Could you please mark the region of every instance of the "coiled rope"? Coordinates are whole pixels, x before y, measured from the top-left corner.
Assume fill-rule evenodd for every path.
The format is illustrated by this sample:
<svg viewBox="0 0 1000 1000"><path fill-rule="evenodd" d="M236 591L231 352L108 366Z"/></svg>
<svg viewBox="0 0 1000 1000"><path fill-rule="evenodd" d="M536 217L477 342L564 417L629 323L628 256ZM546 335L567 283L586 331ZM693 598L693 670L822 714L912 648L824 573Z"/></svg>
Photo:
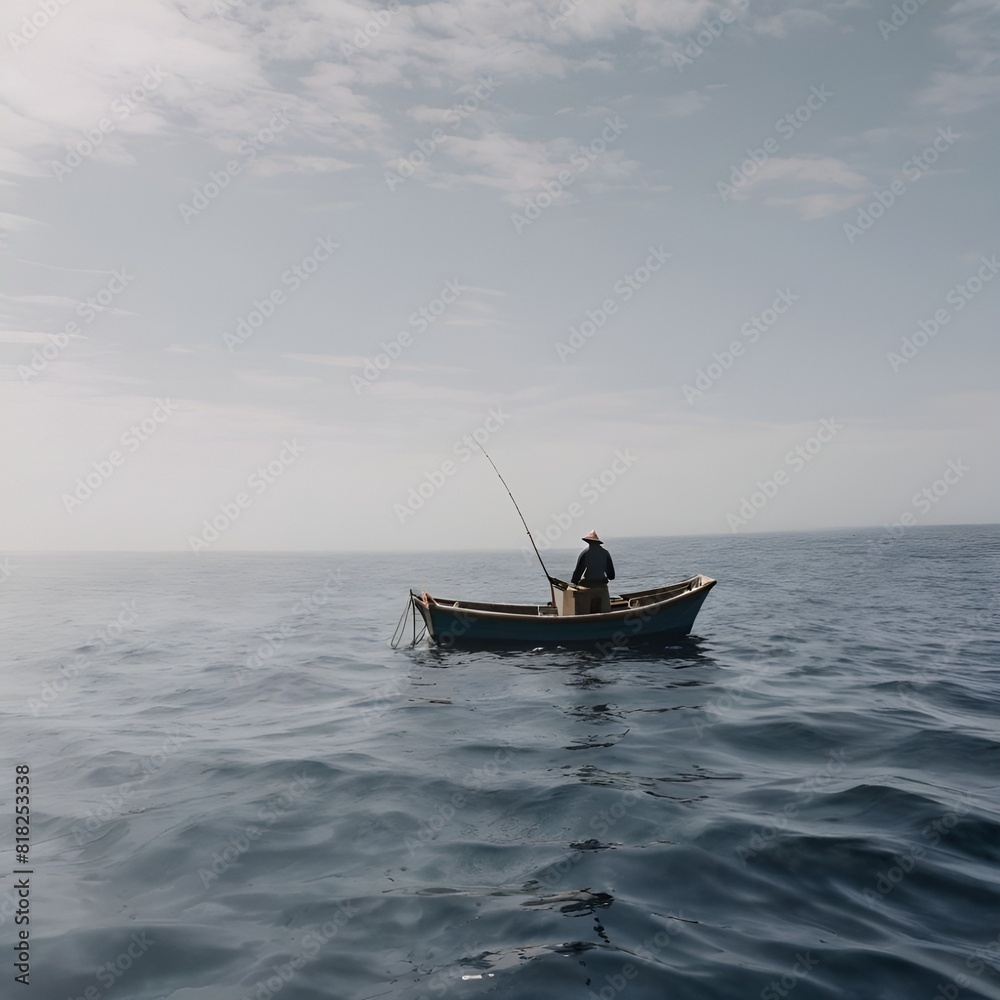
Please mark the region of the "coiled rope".
<svg viewBox="0 0 1000 1000"><path fill-rule="evenodd" d="M407 601L390 641L391 649L397 649L402 640L405 630L405 622L407 611L412 609L412 634L411 647L416 645L424 636L426 632L426 624L417 634L417 627L416 623L417 609L411 592L408 596Z"/></svg>

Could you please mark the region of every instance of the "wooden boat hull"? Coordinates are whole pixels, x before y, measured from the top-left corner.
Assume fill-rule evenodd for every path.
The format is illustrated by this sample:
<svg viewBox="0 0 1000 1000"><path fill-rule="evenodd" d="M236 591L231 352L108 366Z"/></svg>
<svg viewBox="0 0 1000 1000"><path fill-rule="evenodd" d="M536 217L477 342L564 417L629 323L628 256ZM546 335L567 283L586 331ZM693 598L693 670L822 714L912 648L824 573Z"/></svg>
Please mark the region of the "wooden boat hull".
<svg viewBox="0 0 1000 1000"><path fill-rule="evenodd" d="M411 592L411 600L423 618L430 641L441 646L506 644L539 646L604 644L609 647L627 644L630 640L662 636L682 636L688 634L705 599L717 580L699 575L679 583L611 598L611 612L601 614L557 615L552 605L495 604L480 602L445 600ZM569 585L556 580L561 588Z"/></svg>

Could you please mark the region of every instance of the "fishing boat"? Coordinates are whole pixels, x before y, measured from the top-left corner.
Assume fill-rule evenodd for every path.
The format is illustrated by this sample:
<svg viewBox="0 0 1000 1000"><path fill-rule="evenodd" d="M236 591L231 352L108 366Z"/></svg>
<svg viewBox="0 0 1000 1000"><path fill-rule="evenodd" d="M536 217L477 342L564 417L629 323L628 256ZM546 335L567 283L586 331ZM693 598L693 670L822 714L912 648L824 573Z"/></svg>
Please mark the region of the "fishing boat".
<svg viewBox="0 0 1000 1000"><path fill-rule="evenodd" d="M480 443L476 442L500 479L518 513L549 586L552 600L545 604L496 603L435 598L426 592L409 591L409 600L390 643L395 648L401 640L407 611L413 610L413 644L417 644L416 613L422 617L429 640L438 646L479 645L529 645L533 646L594 645L603 650L658 636L687 636L704 601L717 580L701 574L677 583L610 597L605 587L600 610L595 611L594 590L550 576L517 502L495 464ZM585 540L600 542L594 531Z"/></svg>
<svg viewBox="0 0 1000 1000"><path fill-rule="evenodd" d="M425 592L410 591L410 602L423 619L429 641L440 646L498 644L544 646L598 644L602 649L624 645L633 640L664 636L683 636L688 634L705 599L717 580L701 574L681 582L611 597L609 613L576 613L577 601L587 590L550 577L554 601L544 604L494 603L436 598Z"/></svg>

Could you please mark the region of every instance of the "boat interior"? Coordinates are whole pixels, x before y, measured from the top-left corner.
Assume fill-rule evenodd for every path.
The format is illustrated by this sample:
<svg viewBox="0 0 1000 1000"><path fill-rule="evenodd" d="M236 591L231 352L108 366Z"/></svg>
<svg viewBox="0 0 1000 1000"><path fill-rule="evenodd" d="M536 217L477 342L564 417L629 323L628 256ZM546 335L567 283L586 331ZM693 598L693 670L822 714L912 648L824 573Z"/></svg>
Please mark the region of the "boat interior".
<svg viewBox="0 0 1000 1000"><path fill-rule="evenodd" d="M663 604L714 582L708 577L701 574L681 582L639 591L610 596L610 612L623 611ZM482 611L503 614L550 616L567 615L561 593L557 595L560 599L558 606L550 602L543 605L531 604L483 602L432 598L424 592L421 598L438 606L458 609ZM557 592L578 592L585 589L564 581L553 579L552 583Z"/></svg>

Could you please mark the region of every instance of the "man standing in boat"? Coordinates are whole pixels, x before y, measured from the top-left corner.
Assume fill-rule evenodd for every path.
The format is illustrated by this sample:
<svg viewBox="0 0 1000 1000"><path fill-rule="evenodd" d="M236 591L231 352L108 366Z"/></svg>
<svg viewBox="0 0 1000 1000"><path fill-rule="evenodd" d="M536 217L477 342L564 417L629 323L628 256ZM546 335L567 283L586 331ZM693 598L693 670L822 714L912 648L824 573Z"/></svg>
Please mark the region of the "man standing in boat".
<svg viewBox="0 0 1000 1000"><path fill-rule="evenodd" d="M584 603L583 613L608 613L610 609L610 599L607 581L615 579L615 570L610 553L606 551L596 531L592 531L581 539L587 542L587 547L579 556L571 580L573 584L588 591L589 600Z"/></svg>

